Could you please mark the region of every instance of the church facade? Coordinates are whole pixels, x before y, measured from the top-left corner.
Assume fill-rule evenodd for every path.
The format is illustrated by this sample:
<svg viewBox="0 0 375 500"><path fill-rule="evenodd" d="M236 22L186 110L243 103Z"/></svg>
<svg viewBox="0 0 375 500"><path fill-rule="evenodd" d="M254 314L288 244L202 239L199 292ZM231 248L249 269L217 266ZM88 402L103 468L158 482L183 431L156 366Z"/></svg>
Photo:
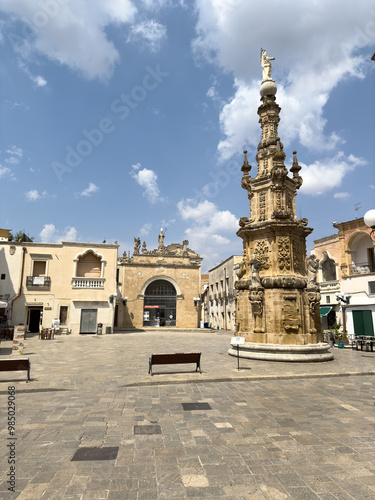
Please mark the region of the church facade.
<svg viewBox="0 0 375 500"><path fill-rule="evenodd" d="M181 244L164 245L164 234L162 229L158 238L158 248L148 251L144 241L141 249L141 242L139 238L134 238L134 250L132 256L123 255L119 260L118 275L118 290L117 297L122 297L116 301L115 316L115 329L139 329L153 327L197 328L199 324L200 312L200 286L201 264L202 258L188 247L187 239Z"/></svg>

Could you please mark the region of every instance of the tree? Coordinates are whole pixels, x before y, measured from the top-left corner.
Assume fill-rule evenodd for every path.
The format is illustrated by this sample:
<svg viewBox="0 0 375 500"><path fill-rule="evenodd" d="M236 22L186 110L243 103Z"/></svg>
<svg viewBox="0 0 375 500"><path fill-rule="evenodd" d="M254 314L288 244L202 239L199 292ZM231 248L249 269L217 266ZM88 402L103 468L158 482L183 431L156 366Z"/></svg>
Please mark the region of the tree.
<svg viewBox="0 0 375 500"><path fill-rule="evenodd" d="M31 237L27 234L25 234L24 230L19 230L18 232L14 233L10 233L9 236L8 241L21 242L30 242L34 241L35 237Z"/></svg>

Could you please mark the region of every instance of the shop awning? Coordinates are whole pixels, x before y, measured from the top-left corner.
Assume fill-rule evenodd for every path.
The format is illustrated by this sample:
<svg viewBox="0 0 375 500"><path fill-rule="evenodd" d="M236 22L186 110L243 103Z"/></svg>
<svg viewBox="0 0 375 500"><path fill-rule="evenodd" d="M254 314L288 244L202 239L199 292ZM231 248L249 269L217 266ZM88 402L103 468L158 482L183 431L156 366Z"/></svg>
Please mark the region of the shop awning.
<svg viewBox="0 0 375 500"><path fill-rule="evenodd" d="M320 317L327 317L327 316L330 312L332 309L332 307L325 306L321 306L320 309Z"/></svg>

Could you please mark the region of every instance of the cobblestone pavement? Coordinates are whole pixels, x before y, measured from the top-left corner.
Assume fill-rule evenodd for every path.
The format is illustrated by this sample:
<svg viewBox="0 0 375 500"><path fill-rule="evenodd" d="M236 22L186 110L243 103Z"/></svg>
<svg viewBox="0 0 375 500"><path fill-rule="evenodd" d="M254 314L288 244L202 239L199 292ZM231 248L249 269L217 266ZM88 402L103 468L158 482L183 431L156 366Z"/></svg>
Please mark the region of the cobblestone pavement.
<svg viewBox="0 0 375 500"><path fill-rule="evenodd" d="M333 348L335 359L331 362L302 364L270 362L241 359L239 372L236 359L227 355L231 332L190 331L162 331L128 333L103 336L62 336L50 341L41 341L34 337L26 340L25 355L31 359L31 382L26 385L24 372L0 373L0 419L3 424L0 433L0 498L24 500L165 499L315 499L326 500L375 499L375 353ZM202 374L195 373L193 365L155 366L155 376L147 375L150 353L179 352L202 351ZM71 461L75 452L81 447L118 447L117 457L112 460ZM8 386L16 387L16 440L10 441L7 425L7 402ZM15 441L15 493L8 491L10 443ZM11 342L1 342L1 357L9 357ZM186 409L185 403L194 403L194 409ZM205 403L201 409L196 403Z"/></svg>

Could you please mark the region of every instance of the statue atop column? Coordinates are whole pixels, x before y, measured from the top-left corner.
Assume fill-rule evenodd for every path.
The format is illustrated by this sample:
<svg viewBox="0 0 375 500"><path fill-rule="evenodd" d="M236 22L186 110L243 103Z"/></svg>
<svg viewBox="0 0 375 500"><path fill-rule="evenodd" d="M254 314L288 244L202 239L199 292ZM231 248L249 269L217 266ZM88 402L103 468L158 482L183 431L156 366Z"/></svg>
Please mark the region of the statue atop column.
<svg viewBox="0 0 375 500"><path fill-rule="evenodd" d="M263 72L262 75L262 83L266 81L270 81L274 82L274 81L271 77L271 71L272 67L270 61L276 59L273 57L268 57L265 49L261 49L261 64Z"/></svg>

